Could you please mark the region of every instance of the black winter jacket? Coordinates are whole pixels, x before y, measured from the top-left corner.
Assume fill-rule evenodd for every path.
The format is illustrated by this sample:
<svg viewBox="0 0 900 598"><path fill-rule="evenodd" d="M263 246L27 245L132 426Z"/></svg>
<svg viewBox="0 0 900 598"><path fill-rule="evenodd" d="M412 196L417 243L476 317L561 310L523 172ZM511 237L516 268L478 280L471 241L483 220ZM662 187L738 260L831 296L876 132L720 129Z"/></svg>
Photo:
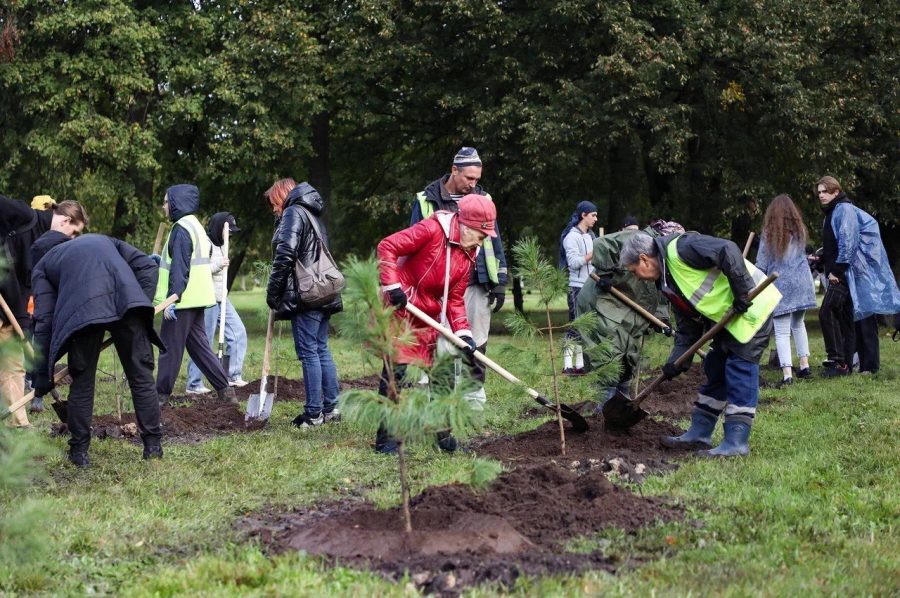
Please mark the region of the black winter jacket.
<svg viewBox="0 0 900 598"><path fill-rule="evenodd" d="M88 326L118 321L130 310L138 310L145 319L148 336L161 350L165 348L153 328L154 310L152 304L158 278L158 266L147 255L125 242L101 235L89 234L72 240L57 231L50 231L34 244L35 256L39 258L33 270L35 337L36 352L44 356L34 369L40 375L51 375L53 366L68 349L67 343L73 334Z"/></svg>
<svg viewBox="0 0 900 598"><path fill-rule="evenodd" d="M683 293L677 286L664 262L668 245L677 237L677 248L680 258L691 267L699 269L718 269L727 277L734 296L745 296L756 286L745 265L741 250L732 241L695 233L687 233L682 235L668 235L654 239L657 248L661 271L665 273L665 284L688 302ZM667 361L674 362L715 323L695 313L685 313L673 302L672 304L677 326L674 346ZM723 330L714 337L713 342L727 354L732 353L748 361L758 363L768 341L772 328L771 316L748 343L740 343L727 330ZM658 282L660 288L663 281L662 276Z"/></svg>
<svg viewBox="0 0 900 598"><path fill-rule="evenodd" d="M0 254L6 263L0 278L0 292L22 328L30 328L30 318L27 312L28 299L31 294L31 284L32 262L30 256L31 245L42 235L50 229L53 213L49 210L35 210L22 201L16 201L0 195L0 233L4 240L4 246ZM0 310L0 321L7 322L5 315Z"/></svg>
<svg viewBox="0 0 900 598"><path fill-rule="evenodd" d="M823 222L822 232L823 252L821 258L820 264L826 277L831 273L841 280L845 280L846 272L849 268L849 263L840 263L836 262L838 254L838 245L832 225L832 217L834 212L834 208L840 203L851 203L849 199L844 192L840 192L833 200L823 207L825 215Z"/></svg>
<svg viewBox="0 0 900 598"><path fill-rule="evenodd" d="M271 272L267 287L267 304L275 313L276 319L290 319L293 315L309 311L298 298L295 286L294 264L299 261L303 266L309 266L319 258L319 245L310 218L315 219L324 242L328 246L327 233L319 217L324 207L324 202L319 193L310 185L304 182L299 184L290 192L285 200L282 215L278 220L272 242L273 254ZM342 311L342 303L339 297L332 302L318 309L328 315Z"/></svg>
<svg viewBox="0 0 900 598"><path fill-rule="evenodd" d="M176 294L181 297L187 287L190 271L190 264L193 251L193 243L189 234L182 226L173 226L167 247L171 258L167 297ZM200 206L199 191L196 186L188 184L178 184L167 189L170 220L174 223L182 217L196 213Z"/></svg>

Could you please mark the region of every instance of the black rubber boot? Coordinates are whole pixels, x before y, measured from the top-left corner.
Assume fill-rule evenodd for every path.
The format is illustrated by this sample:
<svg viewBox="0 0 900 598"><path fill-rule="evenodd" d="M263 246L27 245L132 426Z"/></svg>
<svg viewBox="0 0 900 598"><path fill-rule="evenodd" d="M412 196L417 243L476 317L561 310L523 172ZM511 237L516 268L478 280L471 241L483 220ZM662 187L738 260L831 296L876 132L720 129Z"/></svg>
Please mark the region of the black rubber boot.
<svg viewBox="0 0 900 598"><path fill-rule="evenodd" d="M88 468L91 466L87 451L68 452L67 458L70 463L77 467L83 469Z"/></svg>
<svg viewBox="0 0 900 598"><path fill-rule="evenodd" d="M239 404L239 400L237 399L234 387L229 386L222 389L217 389L217 395L219 400L227 402L235 405Z"/></svg>
<svg viewBox="0 0 900 598"><path fill-rule="evenodd" d="M31 402L30 408L30 412L35 413L39 413L43 412L45 408L44 401L42 396L38 397L36 396Z"/></svg>
<svg viewBox="0 0 900 598"><path fill-rule="evenodd" d="M171 395L167 394L158 394L158 403L160 407L161 408L168 405L170 400Z"/></svg>
<svg viewBox="0 0 900 598"><path fill-rule="evenodd" d="M143 459L147 460L152 459L163 459L163 450L161 445L149 445L144 447L143 454Z"/></svg>

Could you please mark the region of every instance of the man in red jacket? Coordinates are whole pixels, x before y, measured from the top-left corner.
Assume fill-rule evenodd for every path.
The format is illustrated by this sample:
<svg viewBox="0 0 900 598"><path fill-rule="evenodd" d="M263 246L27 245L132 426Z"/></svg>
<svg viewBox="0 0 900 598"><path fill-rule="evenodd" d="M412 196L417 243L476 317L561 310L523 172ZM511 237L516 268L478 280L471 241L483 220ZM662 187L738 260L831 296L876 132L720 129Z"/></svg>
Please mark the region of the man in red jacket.
<svg viewBox="0 0 900 598"><path fill-rule="evenodd" d="M438 211L429 218L383 239L377 247L382 288L389 302L397 307L396 316L408 319L414 332L415 344L399 346L394 371L395 380L401 380L409 363L431 366L439 334L403 309L409 301L430 316L448 326L469 345L469 354L474 353L476 346L467 320L464 295L479 248L487 236L495 237L496 210L492 202L483 196L471 194L460 199L458 213ZM376 438L376 451L392 455L397 449L397 442L380 429ZM448 432L439 435L438 444L441 449L450 452L457 448L457 441ZM379 393L388 396L386 367L382 373Z"/></svg>

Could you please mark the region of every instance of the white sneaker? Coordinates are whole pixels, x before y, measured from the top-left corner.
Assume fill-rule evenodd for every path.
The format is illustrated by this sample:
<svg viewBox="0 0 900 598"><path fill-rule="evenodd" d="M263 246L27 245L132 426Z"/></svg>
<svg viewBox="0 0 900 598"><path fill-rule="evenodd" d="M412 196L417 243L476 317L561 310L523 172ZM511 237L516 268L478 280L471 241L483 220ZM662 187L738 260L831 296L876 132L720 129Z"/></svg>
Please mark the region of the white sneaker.
<svg viewBox="0 0 900 598"><path fill-rule="evenodd" d="M341 414L340 409L336 408L331 411L326 413L324 411L322 415L323 419L323 423L334 422L336 423L341 421Z"/></svg>
<svg viewBox="0 0 900 598"><path fill-rule="evenodd" d="M237 379L231 380L229 381L229 385L235 387L243 387L249 384L250 383L242 379L242 377L238 377Z"/></svg>
<svg viewBox="0 0 900 598"><path fill-rule="evenodd" d="M203 395L212 392L211 390L202 385L196 388L186 388L186 394L191 395Z"/></svg>

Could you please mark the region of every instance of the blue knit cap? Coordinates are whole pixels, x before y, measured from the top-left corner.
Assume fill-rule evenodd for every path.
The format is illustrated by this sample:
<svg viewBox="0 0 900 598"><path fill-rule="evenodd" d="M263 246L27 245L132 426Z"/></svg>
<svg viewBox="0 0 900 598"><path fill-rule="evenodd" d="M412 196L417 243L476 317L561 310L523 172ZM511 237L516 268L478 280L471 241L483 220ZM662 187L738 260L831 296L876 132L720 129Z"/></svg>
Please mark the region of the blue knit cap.
<svg viewBox="0 0 900 598"><path fill-rule="evenodd" d="M482 166L482 163L476 149L472 147L462 147L453 158L453 166L460 168L471 166Z"/></svg>

